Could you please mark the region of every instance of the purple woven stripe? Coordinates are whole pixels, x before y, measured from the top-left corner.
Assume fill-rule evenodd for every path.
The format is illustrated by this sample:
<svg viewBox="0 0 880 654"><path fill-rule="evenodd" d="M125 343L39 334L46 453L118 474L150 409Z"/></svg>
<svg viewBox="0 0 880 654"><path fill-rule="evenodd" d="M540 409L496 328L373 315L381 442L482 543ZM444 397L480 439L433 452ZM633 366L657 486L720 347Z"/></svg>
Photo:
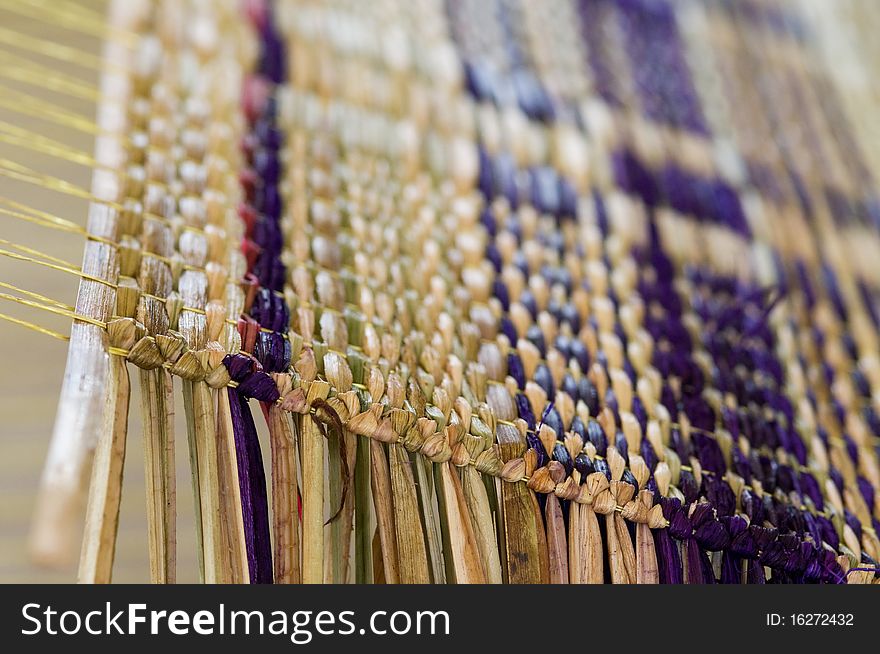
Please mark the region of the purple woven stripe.
<svg viewBox="0 0 880 654"><path fill-rule="evenodd" d="M614 107L622 106L614 75L613 63L607 55L604 46L608 41L605 35L608 29L608 22L613 19L613 3L608 0L581 0L576 4L581 21L581 32L587 51L587 62L591 70L595 89L608 104Z"/></svg>
<svg viewBox="0 0 880 654"><path fill-rule="evenodd" d="M269 531L268 504L265 473L256 429L247 401L235 388L228 389L232 419L237 461L240 495L249 573L251 583L263 584L273 582L273 564Z"/></svg>
<svg viewBox="0 0 880 654"><path fill-rule="evenodd" d="M677 26L675 14L670 4L664 0L621 0L615 4L624 36L633 74L646 116L654 120L702 134L708 134L708 128L703 117L699 101L684 54L684 46Z"/></svg>
<svg viewBox="0 0 880 654"><path fill-rule="evenodd" d="M652 170L644 164L628 149L621 149L612 154L612 166L616 183L628 193L639 196L648 207L667 206L681 213L722 225L745 237L749 237L751 232L745 213L736 190L721 178L702 177L672 163L668 163L660 170Z"/></svg>
<svg viewBox="0 0 880 654"><path fill-rule="evenodd" d="M697 458L703 471L700 485L690 471L682 469L678 485L686 501L658 497L670 528L654 532L662 582L716 583L715 573L709 562L708 552L723 551L720 580L725 583L765 583L764 566L772 569L771 583L839 583L844 580L832 553L839 547L837 532L828 519L800 508L808 499L821 511L824 503L817 479L807 472L779 462L761 452L782 449L792 454L801 467L806 464L806 447L794 428L794 410L783 391L785 381L782 366L774 355L775 337L765 320L774 302L765 290L733 278L694 268L686 272L694 288L689 305L707 327L702 342L714 361L712 379L706 380L692 358L692 344L680 321L682 305L672 284L674 272L652 228L651 248L638 256L644 265L654 267L654 282L641 281L638 289L644 300L666 307L665 315L648 312L645 327L658 344L667 344L655 351L654 364L665 378L678 378L678 395L663 387L663 401L673 416L684 411L693 426L713 432L719 420L736 440L744 437L751 445L748 457L736 446L732 449L732 469L749 483L759 481L767 494L759 497L747 488L740 499L746 518L735 514L737 499L723 476L728 468L716 439L696 431L687 442L675 428L670 443L683 462ZM720 416L701 398L706 382L736 397L738 407L758 406L765 411L723 408ZM870 507L874 501L871 484L859 483L859 490ZM780 501L774 492L801 497L800 506ZM855 516L844 516L853 530L861 528ZM831 478L842 487L843 480L832 466ZM681 542L683 560L672 540ZM681 574L683 562L688 575ZM853 447L850 456L858 456Z"/></svg>
<svg viewBox="0 0 880 654"><path fill-rule="evenodd" d="M274 402L279 396L275 382L267 372L284 372L290 367L291 347L285 336L289 324L290 312L283 298L274 292L283 289L286 272L281 260L282 242L280 223L282 205L279 183L281 176L280 148L284 138L277 128L275 99L270 97L262 111L251 126L251 138L247 153L257 181L251 209L258 215L250 238L259 251L250 273L258 279L260 285L251 307L251 318L267 331L257 332L253 358L245 354L227 355L223 362L237 386L228 390L236 454L242 514L250 582L260 584L273 582L273 561L269 525L267 482L259 440L248 400L252 397L262 402ZM274 84L282 83L286 74L286 47L274 24L272 8L269 3L265 24L260 27L260 53L257 68L258 73Z"/></svg>

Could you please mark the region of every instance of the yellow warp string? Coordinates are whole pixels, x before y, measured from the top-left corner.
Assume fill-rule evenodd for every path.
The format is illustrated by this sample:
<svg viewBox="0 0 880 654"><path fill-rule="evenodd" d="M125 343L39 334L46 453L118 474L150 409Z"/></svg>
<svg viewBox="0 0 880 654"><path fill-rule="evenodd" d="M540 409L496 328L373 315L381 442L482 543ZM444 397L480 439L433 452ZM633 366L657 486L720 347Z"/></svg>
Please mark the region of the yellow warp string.
<svg viewBox="0 0 880 654"><path fill-rule="evenodd" d="M0 244L5 244L12 248L25 252L28 256L0 248L0 255L17 260L33 263L99 283L118 290L119 285L83 272L71 263L31 248L14 243L4 239L0 239ZM206 311L200 308L187 306L182 306L180 310L202 315L206 315ZM141 293L141 297L146 297L166 303L169 299L147 293ZM0 286L4 286L29 295L36 295L31 292L8 285L0 281ZM67 305L43 296L37 296L41 299L63 307L72 308ZM236 325L237 321L226 319L227 324ZM191 266L185 266L185 268L202 271ZM145 256L160 256L147 253ZM0 213L4 213L1 208Z"/></svg>
<svg viewBox="0 0 880 654"><path fill-rule="evenodd" d="M99 94L95 91L81 89L55 76L44 75L36 78L37 73L18 66L0 64L0 77L31 86L74 98L93 102L97 100Z"/></svg>
<svg viewBox="0 0 880 654"><path fill-rule="evenodd" d="M38 333L44 334L63 341L69 341L70 337L69 336L53 330L40 326L36 324L13 317L6 314L0 313L0 319L32 330Z"/></svg>
<svg viewBox="0 0 880 654"><path fill-rule="evenodd" d="M52 222L61 225L68 225L77 228L81 228L81 226L70 220L56 216L47 212L34 208L6 196L0 195L0 203L4 204L26 214L43 220L47 222Z"/></svg>
<svg viewBox="0 0 880 654"><path fill-rule="evenodd" d="M63 232L78 235L89 240L105 244L117 248L118 244L109 239L91 234L84 228L74 223L67 225L53 221L48 221L42 218L25 214L0 207L0 215L11 217L37 225L44 228L53 229ZM154 256L170 263L170 259L149 253L142 253L142 256Z"/></svg>
<svg viewBox="0 0 880 654"><path fill-rule="evenodd" d="M69 225L47 220L41 217L7 209L0 207L0 214L49 228L71 233L85 233L84 229L74 223Z"/></svg>
<svg viewBox="0 0 880 654"><path fill-rule="evenodd" d="M4 203L21 208L28 213L6 209L0 207L0 214L35 224L42 227L79 235L89 240L105 244L118 249L119 244L109 239L91 234L83 227L73 222L26 206L4 197L0 195L0 203ZM156 259L170 265L174 263L170 257L147 251L140 251L141 256ZM197 272L206 273L206 268L184 264L181 269ZM185 227L185 231L189 229Z"/></svg>
<svg viewBox="0 0 880 654"><path fill-rule="evenodd" d="M0 6L3 10L89 36L104 40L117 42L132 48L138 41L137 35L125 30L113 29L100 14L87 10L82 7L54 0L50 3L43 0L2 0Z"/></svg>
<svg viewBox="0 0 880 654"><path fill-rule="evenodd" d="M26 295L43 302L70 311L75 311L75 307L42 295L38 293L21 288L6 282L0 281L0 287L6 288L15 292Z"/></svg>
<svg viewBox="0 0 880 654"><path fill-rule="evenodd" d="M56 105L18 89L7 86L0 82L0 106L11 111L51 122L94 136L105 136L113 138L128 146L143 147L141 143L134 144L129 136L104 129L87 116L60 108ZM39 133L16 126L1 120L3 129L13 135L17 135L65 150L78 156L92 159L90 154L46 137ZM158 153L171 154L170 149L151 144L151 150ZM165 183L154 181L149 182L166 187ZM94 168L99 166L91 164Z"/></svg>
<svg viewBox="0 0 880 654"><path fill-rule="evenodd" d="M0 243L31 256L53 262L59 265L71 268L76 268L75 265L65 260L29 247L4 239L0 239Z"/></svg>
<svg viewBox="0 0 880 654"><path fill-rule="evenodd" d="M31 117L35 117L94 136L107 134L107 132L98 127L92 120L80 114L61 109L57 106L6 85L0 83L0 106L8 110Z"/></svg>
<svg viewBox="0 0 880 654"><path fill-rule="evenodd" d="M6 314L0 313L0 320L5 320L9 322L32 330L39 333L64 341L70 341L70 336L61 333L41 326L34 323L13 317ZM129 356L131 350L110 346L106 349L108 354L125 358ZM227 387L234 388L238 387L238 383L231 380L226 385ZM164 362L162 366L170 371L172 363L168 362ZM82 320L86 318L78 315L76 319ZM98 325L105 329L107 325Z"/></svg>
<svg viewBox="0 0 880 654"><path fill-rule="evenodd" d="M68 14L79 17L81 20L94 23L103 26L107 24L106 17L103 11L95 8L89 7L87 2L83 3L76 0L35 0L25 0L31 4L42 8L51 10L54 14L59 6Z"/></svg>
<svg viewBox="0 0 880 654"><path fill-rule="evenodd" d="M44 188L108 207L117 211L126 211L126 206L118 202L100 198L83 188L61 179L51 176L38 173L27 167L4 158L0 158L0 175ZM143 212L142 216L147 219L155 220L171 226L171 220L167 217L147 212ZM205 230L187 225L181 228L185 231L200 234L205 234ZM161 183L151 181L149 183L164 187Z"/></svg>
<svg viewBox="0 0 880 654"><path fill-rule="evenodd" d="M45 311L68 318L97 326L105 329L107 324L102 321L58 307L43 304L5 293L0 292L0 298L9 301L33 308L39 309Z"/></svg>
<svg viewBox="0 0 880 654"><path fill-rule="evenodd" d="M30 149L34 151L64 159L68 161L92 168L109 168L100 166L90 154L54 140L45 137L35 132L16 126L0 119L0 138L5 142L21 147Z"/></svg>
<svg viewBox="0 0 880 654"><path fill-rule="evenodd" d="M32 135L26 130L15 130L23 134L19 135L2 134L3 130L7 131L5 122L0 120L0 141L18 147L83 166L92 170L113 171L119 179L124 180L129 178L128 174L115 167L98 163L90 155L62 144L46 139L42 139L37 135ZM162 189L170 189L167 183L150 179L150 184Z"/></svg>
<svg viewBox="0 0 880 654"><path fill-rule="evenodd" d="M0 174L10 178L40 186L44 188L66 194L86 200L102 202L118 210L124 208L120 204L95 198L91 193L80 187L53 176L40 174L22 165L4 158L0 158Z"/></svg>
<svg viewBox="0 0 880 654"><path fill-rule="evenodd" d="M99 283L115 289L117 285L111 282L83 272L74 267L58 265L47 261L42 261L38 259L2 249L0 249L0 256L5 256L13 259L32 263L63 272L91 281Z"/></svg>
<svg viewBox="0 0 880 654"><path fill-rule="evenodd" d="M85 81L56 71L27 59L0 49L0 75L18 82L85 100L96 101L99 96L98 89Z"/></svg>
<svg viewBox="0 0 880 654"><path fill-rule="evenodd" d="M105 64L110 68L122 71L123 69L112 62L104 62L99 56L87 51L41 39L31 34L24 34L0 27L0 43L22 50L67 63L72 64L95 71L103 71Z"/></svg>

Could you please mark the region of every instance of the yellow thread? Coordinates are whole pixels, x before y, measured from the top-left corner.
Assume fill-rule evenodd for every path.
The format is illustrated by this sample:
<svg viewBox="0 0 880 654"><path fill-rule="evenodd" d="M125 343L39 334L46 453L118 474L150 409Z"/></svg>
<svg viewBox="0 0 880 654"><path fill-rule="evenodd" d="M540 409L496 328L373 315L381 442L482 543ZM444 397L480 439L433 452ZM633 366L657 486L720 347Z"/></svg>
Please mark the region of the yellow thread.
<svg viewBox="0 0 880 654"><path fill-rule="evenodd" d="M126 171L120 171L117 167L101 164L88 154L24 129L18 128L0 120L0 129L11 133L4 134L0 131L0 142L5 142L12 145L81 165L94 170L110 171L116 174L121 180L130 179ZM169 189L169 184L156 180L149 180L149 184L164 189ZM29 169L33 175L37 175L36 171Z"/></svg>
<svg viewBox="0 0 880 654"><path fill-rule="evenodd" d="M107 324L102 321L79 314L73 311L69 311L58 307L50 306L8 294L0 292L0 298L33 308L40 309L58 315L88 323L105 329Z"/></svg>
<svg viewBox="0 0 880 654"><path fill-rule="evenodd" d="M37 264L99 283L114 289L118 289L118 285L114 283L83 272L68 262L50 256L33 249L21 246L0 238L0 242L34 255L34 257L19 254L8 250L0 249L0 255L15 259ZM187 311L203 315L207 315L205 310L194 307L183 306L180 311ZM141 293L141 296L157 300L163 303L167 303L169 299L146 293ZM41 257L55 260L60 263L53 263L49 261L41 261L35 257ZM237 321L226 319L226 324L237 325ZM53 300L49 300L57 304L63 304Z"/></svg>
<svg viewBox="0 0 880 654"><path fill-rule="evenodd" d="M26 321L1 313L0 314L0 319L22 326L42 334L50 336L63 341L68 341L70 340L69 336L60 333L33 323Z"/></svg>
<svg viewBox="0 0 880 654"><path fill-rule="evenodd" d="M84 89L77 86L56 76L30 71L23 67L6 65L0 65L0 77L20 83L50 91L77 99L92 101L96 101L99 95L96 91Z"/></svg>
<svg viewBox="0 0 880 654"><path fill-rule="evenodd" d="M126 206L121 203L96 197L90 192L80 187L61 179L52 176L40 174L25 166L4 158L0 158L0 175L4 176L94 203L122 212L126 211ZM172 222L169 218L144 211L142 215L145 219L152 219L173 227ZM189 225L181 227L183 231L188 231L193 233L205 235L204 230Z"/></svg>
<svg viewBox="0 0 880 654"><path fill-rule="evenodd" d="M121 204L96 198L89 192L75 185L53 176L40 174L22 165L4 158L0 158L0 174L16 180L29 183L86 200L102 202L118 210L124 209Z"/></svg>
<svg viewBox="0 0 880 654"><path fill-rule="evenodd" d="M10 198L0 195L0 202L16 209L22 212L26 212L45 221L73 227L79 229L83 229L80 225L67 219L59 217L44 211L33 208Z"/></svg>
<svg viewBox="0 0 880 654"><path fill-rule="evenodd" d="M301 307L308 308L314 308L321 312L326 312L341 316L346 317L344 312L316 303L296 297L293 308ZM360 306L349 302L345 302L346 307L357 313L357 318L364 322L368 322L381 329L387 326L379 317L375 316L371 318L367 317ZM279 297L286 300L284 293L275 291L274 293ZM311 266L307 263L303 264L308 268L317 268L317 266ZM360 348L356 346L352 346L359 350Z"/></svg>
<svg viewBox="0 0 880 654"><path fill-rule="evenodd" d="M100 165L89 155L48 139L42 138L32 132L11 125L0 120L0 138L3 142L68 161L88 167L105 169L110 167Z"/></svg>
<svg viewBox="0 0 880 654"><path fill-rule="evenodd" d="M0 313L0 318L36 331L59 339L65 341L69 341L70 337L55 331L41 327L41 326ZM113 346L107 347L107 353L114 356L119 356L127 359L132 351ZM163 369L171 370L175 364L169 361L165 361L162 365ZM226 387L235 388L239 386L238 382L231 380L226 385ZM106 329L106 324L102 326Z"/></svg>
<svg viewBox="0 0 880 654"><path fill-rule="evenodd" d="M109 245L115 248L119 245L110 239L91 234L83 227L70 220L58 217L43 211L32 208L0 195L0 202L19 209L23 211L14 211L0 207L0 214L33 223L43 227L78 234L91 240Z"/></svg>
<svg viewBox="0 0 880 654"><path fill-rule="evenodd" d="M85 116L59 108L55 105L8 86L0 83L0 106L12 111L31 117L35 117L94 136L104 135L108 134Z"/></svg>
<svg viewBox="0 0 880 654"><path fill-rule="evenodd" d="M78 15L82 20L94 23L99 26L104 26L108 29L117 29L110 25L107 16L105 9L92 6L93 0L64 0L63 5L67 12ZM37 4L47 8L53 8L57 5L57 0L36 0ZM139 35L129 32L132 38L139 38ZM35 0L30 0L31 2L35 2Z"/></svg>
<svg viewBox="0 0 880 654"><path fill-rule="evenodd" d="M1 249L0 250L0 255L14 259L32 263L80 277L84 279L102 284L115 289L116 284L92 275L83 272L73 267L59 265L46 261L42 261L38 259Z"/></svg>
<svg viewBox="0 0 880 654"><path fill-rule="evenodd" d="M202 315L206 315L206 310L193 307L182 306L180 311L186 311ZM162 298L162 297L147 293L141 293L140 296L152 299L158 301L162 303L167 303L168 298ZM237 324L236 322L229 320L226 321L233 324Z"/></svg>
<svg viewBox="0 0 880 654"><path fill-rule="evenodd" d="M3 287L13 291L27 295L35 299L40 300L46 303L51 304L70 311L75 311L75 307L71 306L59 301L47 297L35 292L20 288L6 282L0 281L0 287Z"/></svg>
<svg viewBox="0 0 880 654"><path fill-rule="evenodd" d="M72 147L59 141L51 139L38 132L33 131L8 122L0 120L0 128L10 134L33 140L62 149L68 150L82 157L93 160L89 153Z"/></svg>
<svg viewBox="0 0 880 654"><path fill-rule="evenodd" d="M42 0L3 0L0 5L5 11L41 21L72 31L100 39L117 42L131 48L138 40L137 35L125 30L112 28L101 15L80 6L64 3L54 0L51 4Z"/></svg>
<svg viewBox="0 0 880 654"><path fill-rule="evenodd" d="M67 225L46 221L41 218L10 210L0 207L0 215L4 215L26 221L47 228L80 235L89 239L116 247L116 243L108 239L90 234L83 228L75 224Z"/></svg>
<svg viewBox="0 0 880 654"><path fill-rule="evenodd" d="M98 90L84 81L58 72L24 58L0 49L0 61L6 60L0 66L0 74L11 80L81 99L95 102L99 96Z"/></svg>
<svg viewBox="0 0 880 654"><path fill-rule="evenodd" d="M20 136L0 133L0 141L35 152L73 163L78 164L93 170L112 171L122 180L129 179L129 175L115 167L98 163L91 156L63 145L52 142L48 143L40 140L36 140L31 136ZM170 189L167 183L149 179L149 183L163 189ZM1 130L4 125L0 125Z"/></svg>
<svg viewBox="0 0 880 654"><path fill-rule="evenodd" d="M104 65L121 71L125 69L111 61L105 62L98 56L90 52L44 40L30 34L23 34L0 27L0 42L11 46L63 62L98 71L102 70Z"/></svg>
<svg viewBox="0 0 880 654"><path fill-rule="evenodd" d="M85 228L72 221L32 208L4 197L0 195L0 202L17 207L33 215L0 208L0 214L26 221L47 228L78 234L90 240L118 248L120 244L109 239L89 233ZM171 258L155 253L147 251L142 251L140 256L156 258L170 265L174 262ZM184 264L182 269L200 272L206 272L205 268ZM171 223L167 219L147 214L146 218ZM191 231L197 233L204 233L197 228L184 226L182 231Z"/></svg>
<svg viewBox="0 0 880 654"><path fill-rule="evenodd" d="M7 246L34 257L38 257L67 267L76 268L76 266L64 260L42 252L38 250L9 241L5 239L0 239L0 243Z"/></svg>
<svg viewBox="0 0 880 654"><path fill-rule="evenodd" d="M9 50L0 46L0 60L6 60L18 68L23 69L31 68L33 72L49 75L59 80L63 80L65 84L90 90L96 94L99 88L87 78L86 79L51 67L15 52Z"/></svg>
<svg viewBox="0 0 880 654"><path fill-rule="evenodd" d="M104 136L115 139L127 146L141 148L143 143L134 143L129 136L102 128L85 115L60 108L56 105L22 91L0 83L0 107L28 116L46 120L94 136ZM88 153L75 149L29 130L4 123L5 130L32 138L68 151L79 157L92 158ZM151 143L150 150L157 153L173 154L169 148L161 148ZM149 179L149 183L168 187L164 183ZM223 160L229 163L229 159L224 156ZM107 165L106 169L117 170ZM101 168L101 166L92 164L93 167Z"/></svg>
<svg viewBox="0 0 880 654"><path fill-rule="evenodd" d="M0 255L41 265L54 269L81 277L88 280L100 283L114 289L118 289L118 285L83 272L71 266L64 266L41 261L1 249L0 250ZM194 307L183 306L180 311L187 311L203 315L207 315L205 310ZM168 302L168 298L164 298L154 295L146 293L140 293L141 296L156 300L164 304ZM67 307L69 306L51 299L44 298L52 303ZM232 325L237 325L237 321L226 319L225 322ZM23 293L31 294L30 292L22 290ZM0 242L5 242L1 238ZM1 281L0 285L5 285Z"/></svg>
<svg viewBox="0 0 880 654"><path fill-rule="evenodd" d="M59 8L64 12L98 24L103 24L106 20L103 14L96 9L87 6L77 0L24 0L25 4L40 8L45 11L50 8Z"/></svg>

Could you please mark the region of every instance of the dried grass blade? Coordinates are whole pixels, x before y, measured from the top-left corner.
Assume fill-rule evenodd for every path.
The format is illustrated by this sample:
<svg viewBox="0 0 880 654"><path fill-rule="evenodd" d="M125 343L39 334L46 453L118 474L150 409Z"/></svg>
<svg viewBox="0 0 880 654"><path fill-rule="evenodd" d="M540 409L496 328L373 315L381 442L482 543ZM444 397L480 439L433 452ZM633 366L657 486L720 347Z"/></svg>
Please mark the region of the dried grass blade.
<svg viewBox="0 0 880 654"><path fill-rule="evenodd" d="M199 456L197 443L193 394L193 383L184 381L183 386L184 408L186 417L188 450L189 454L195 518L197 559L199 570L199 577L201 584L206 582L204 545L200 481Z"/></svg>
<svg viewBox="0 0 880 654"><path fill-rule="evenodd" d="M217 426L211 389L205 382L195 382L192 390L196 445L198 457L200 513L204 555L205 583L219 583L224 574L223 567L221 509Z"/></svg>
<svg viewBox="0 0 880 654"><path fill-rule="evenodd" d="M249 573L246 544L244 538L244 525L232 417L228 394L225 388L214 391L216 402L217 433L219 446L218 452L220 487L221 522L223 535L224 565L222 570L228 571L228 578L223 580L232 583L249 583Z"/></svg>
<svg viewBox="0 0 880 654"><path fill-rule="evenodd" d="M164 518L166 526L166 543L168 564L167 569L167 583L176 584L176 554L177 548L176 525L176 459L175 454L174 405L173 379L170 373L162 369L160 377L164 393L165 415L163 473L166 490L166 498L164 510Z"/></svg>
<svg viewBox="0 0 880 654"><path fill-rule="evenodd" d="M603 541L598 518L591 505L579 505L579 517L581 533L581 538L585 545L581 558L582 567L580 575L581 583L590 584L604 584L604 558Z"/></svg>
<svg viewBox="0 0 880 654"><path fill-rule="evenodd" d="M372 572L373 584L380 585L386 584L383 558L380 556L373 557L373 565ZM377 529L373 534L372 543L372 547L373 551L377 551L381 549L380 535Z"/></svg>
<svg viewBox="0 0 880 654"><path fill-rule="evenodd" d="M461 468L461 478L463 491L472 520L472 525L474 530L487 583L494 584L499 584L503 582L503 578L495 526L485 485L480 474L475 467L469 465Z"/></svg>
<svg viewBox="0 0 880 654"><path fill-rule="evenodd" d="M659 584L659 570L654 538L648 523L644 522L639 522L636 527L636 584ZM650 510L653 503L653 494L647 490L641 490L638 496L638 500L644 508Z"/></svg>
<svg viewBox="0 0 880 654"><path fill-rule="evenodd" d="M301 445L300 451L303 482L303 566L303 583L323 583L324 570L324 437L320 427L311 415L305 415L302 420Z"/></svg>
<svg viewBox="0 0 880 654"><path fill-rule="evenodd" d="M385 580L388 584L399 584L399 573L397 549L397 541L394 520L394 509L392 501L391 478L383 444L375 439L370 439L371 481L377 524L377 531L380 540Z"/></svg>
<svg viewBox="0 0 880 654"><path fill-rule="evenodd" d="M345 494L345 500L340 513L330 525L330 542L329 581L333 583L348 583L351 569L352 538L354 519L354 489ZM331 507L338 507L342 501L343 487L343 469L339 444L339 438L345 438L345 451L348 470L353 471L356 464L356 437L346 430L340 435L334 430L330 430L328 447L329 465L329 501Z"/></svg>
<svg viewBox="0 0 880 654"><path fill-rule="evenodd" d="M569 583L578 584L582 583L582 572L585 543L585 534L582 533L580 515L580 505L572 501L569 509L568 536Z"/></svg>
<svg viewBox="0 0 880 654"><path fill-rule="evenodd" d="M87 507L83 542L78 573L78 583L111 583L122 488L130 396L130 381L126 362L123 357L111 356L107 389L109 393L105 410L105 424L101 431L95 453Z"/></svg>
<svg viewBox="0 0 880 654"><path fill-rule="evenodd" d="M616 511L606 515L606 534L608 545L609 564L612 583L617 584L630 584L636 582L635 575L636 566L635 561L635 553L628 529L623 518Z"/></svg>
<svg viewBox="0 0 880 654"><path fill-rule="evenodd" d="M431 576L431 582L435 584L441 584L446 582L446 569L443 553L442 535L439 514L439 504L433 478L433 464L421 454L416 454L414 458L420 513L422 517L422 526L428 553Z"/></svg>
<svg viewBox="0 0 880 654"><path fill-rule="evenodd" d="M535 495L523 481L502 482L501 489L505 537L504 544L508 584L526 584L549 583L549 557L541 513ZM501 461L506 462L521 457L525 450L525 444L515 427L505 424L499 424L496 429L496 438L500 448Z"/></svg>
<svg viewBox="0 0 880 654"><path fill-rule="evenodd" d="M438 496L441 504L441 521L447 558L447 580L460 584L473 584L486 583L486 577L483 569L472 521L463 493L458 475L451 462L447 461L435 465L435 476L438 481L439 492Z"/></svg>
<svg viewBox="0 0 880 654"><path fill-rule="evenodd" d="M175 494L173 472L173 457L174 447L173 434L169 433L173 412L167 390L165 377L169 376L163 369L153 370L140 370L143 425L145 453L145 471L151 583L173 583L175 578L174 561L175 537L173 524L174 520ZM172 457L171 466L168 460L169 452Z"/></svg>
<svg viewBox="0 0 880 654"><path fill-rule="evenodd" d="M545 514L549 560L549 575L550 583L557 584L567 584L569 579L569 572L568 551L564 519L560 502L554 493L549 493L546 499Z"/></svg>
<svg viewBox="0 0 880 654"><path fill-rule="evenodd" d="M302 581L300 566L300 541L298 511L296 454L296 445L291 418L277 406L273 405L268 410L270 429L272 509L273 516L274 556L274 581L279 584L296 584Z"/></svg>
<svg viewBox="0 0 880 654"><path fill-rule="evenodd" d="M409 455L403 446L392 443L389 447L389 462L396 532L400 583L409 584L430 584L430 574L424 536L419 518L419 505Z"/></svg>
<svg viewBox="0 0 880 654"><path fill-rule="evenodd" d="M612 584L624 584L631 583L629 576L623 561L614 513L610 513L605 516L606 526L606 532L609 566Z"/></svg>
<svg viewBox="0 0 880 654"><path fill-rule="evenodd" d="M374 569L373 556L371 508L372 498L371 486L370 439L364 436L358 436L357 440L354 487L355 491L355 578L357 584L368 584L372 582Z"/></svg>

